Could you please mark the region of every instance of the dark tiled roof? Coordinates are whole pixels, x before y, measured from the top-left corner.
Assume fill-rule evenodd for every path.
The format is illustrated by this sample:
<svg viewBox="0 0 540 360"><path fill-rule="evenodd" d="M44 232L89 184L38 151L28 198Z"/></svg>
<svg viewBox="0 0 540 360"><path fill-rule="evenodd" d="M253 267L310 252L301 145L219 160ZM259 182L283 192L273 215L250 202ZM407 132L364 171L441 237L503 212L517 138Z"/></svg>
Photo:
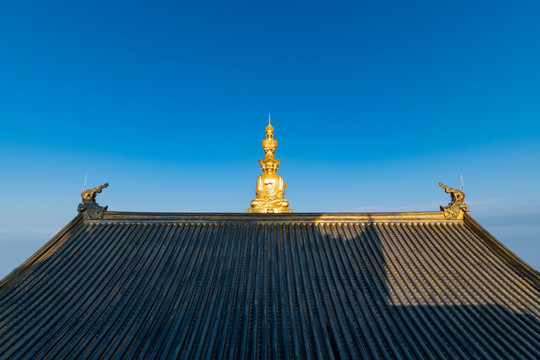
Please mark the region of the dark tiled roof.
<svg viewBox="0 0 540 360"><path fill-rule="evenodd" d="M510 252L467 215L464 220L445 220L440 212L398 214L278 214L274 215L106 213L104 220L85 221L77 217L37 253L0 282L0 358L10 359L63 358L167 359L176 358L443 358L540 359L540 279L538 273Z"/></svg>

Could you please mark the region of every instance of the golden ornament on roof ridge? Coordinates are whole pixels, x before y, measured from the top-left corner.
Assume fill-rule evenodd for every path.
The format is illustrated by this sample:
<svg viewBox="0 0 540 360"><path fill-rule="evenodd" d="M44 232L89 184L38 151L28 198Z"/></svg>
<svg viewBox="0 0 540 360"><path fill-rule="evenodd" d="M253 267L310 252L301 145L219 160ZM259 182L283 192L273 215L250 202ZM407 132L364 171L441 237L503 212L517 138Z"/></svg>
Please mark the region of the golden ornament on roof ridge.
<svg viewBox="0 0 540 360"><path fill-rule="evenodd" d="M439 182L439 186L445 189L445 192L451 194L451 202L446 206L440 206L441 211L443 211L446 219L462 219L464 214L469 211L469 205L464 203L465 199L465 194L463 191L453 188L448 187L441 182Z"/></svg>
<svg viewBox="0 0 540 360"><path fill-rule="evenodd" d="M281 160L275 159L274 154L278 145L278 141L273 139L274 128L271 124L270 113L269 118L268 126L265 127L266 139L261 141L262 148L265 153L264 159L258 160L263 174L259 175L257 179L256 190L256 197L251 203L251 207L246 210L249 213L291 213L292 209L288 209L289 203L284 198L285 187L289 185L284 182L282 177L276 173L279 167Z"/></svg>

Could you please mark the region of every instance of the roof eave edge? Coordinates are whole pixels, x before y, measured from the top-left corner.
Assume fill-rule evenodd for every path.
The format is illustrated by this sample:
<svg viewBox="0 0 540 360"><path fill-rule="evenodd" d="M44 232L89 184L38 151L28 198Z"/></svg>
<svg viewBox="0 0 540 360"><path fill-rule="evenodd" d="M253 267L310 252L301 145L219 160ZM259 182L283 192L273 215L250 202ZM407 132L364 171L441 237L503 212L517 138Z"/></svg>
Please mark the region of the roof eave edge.
<svg viewBox="0 0 540 360"><path fill-rule="evenodd" d="M464 223L475 233L482 239L484 240L487 246L488 246L500 256L507 261L521 273L528 278L538 287L540 287L540 272L539 272L509 249L500 241L476 221L473 217L466 213L464 216Z"/></svg>
<svg viewBox="0 0 540 360"><path fill-rule="evenodd" d="M76 226L82 223L83 218L81 214L79 214L74 218L46 243L31 256L2 279L0 279L0 294L1 294L14 283L23 278L33 268L38 264L49 254L55 251L58 247L63 245L64 241L70 237L64 236Z"/></svg>

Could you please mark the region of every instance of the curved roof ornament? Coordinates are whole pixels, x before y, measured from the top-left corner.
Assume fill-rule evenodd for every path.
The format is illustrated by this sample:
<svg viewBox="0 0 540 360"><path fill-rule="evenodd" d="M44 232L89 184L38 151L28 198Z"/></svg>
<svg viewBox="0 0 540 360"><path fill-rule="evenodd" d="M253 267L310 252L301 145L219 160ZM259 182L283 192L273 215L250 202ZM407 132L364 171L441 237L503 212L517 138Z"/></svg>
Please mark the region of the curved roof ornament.
<svg viewBox="0 0 540 360"><path fill-rule="evenodd" d="M439 182L439 186L445 189L445 192L451 194L451 202L446 206L440 206L441 211L443 211L445 219L462 219L465 212L468 212L469 210L468 204L464 203L465 198L465 194L463 191L448 187L441 182Z"/></svg>
<svg viewBox="0 0 540 360"><path fill-rule="evenodd" d="M86 190L81 193L82 203L79 204L77 211L83 214L84 219L89 220L99 220L103 218L104 212L108 210L108 206L101 207L95 200L97 193L101 193L104 188L108 187L108 182L102 185L88 190Z"/></svg>

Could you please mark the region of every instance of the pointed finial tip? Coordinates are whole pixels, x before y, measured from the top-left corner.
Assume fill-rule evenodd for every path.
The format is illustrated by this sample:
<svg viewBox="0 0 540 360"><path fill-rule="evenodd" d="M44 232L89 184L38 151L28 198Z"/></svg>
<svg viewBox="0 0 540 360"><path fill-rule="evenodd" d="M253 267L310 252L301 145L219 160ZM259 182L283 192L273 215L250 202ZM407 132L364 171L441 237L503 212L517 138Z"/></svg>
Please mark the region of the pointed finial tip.
<svg viewBox="0 0 540 360"><path fill-rule="evenodd" d="M265 130L267 134L267 136L272 136L274 129L272 125L271 126L270 112L269 114L269 120L268 124L265 128Z"/></svg>

